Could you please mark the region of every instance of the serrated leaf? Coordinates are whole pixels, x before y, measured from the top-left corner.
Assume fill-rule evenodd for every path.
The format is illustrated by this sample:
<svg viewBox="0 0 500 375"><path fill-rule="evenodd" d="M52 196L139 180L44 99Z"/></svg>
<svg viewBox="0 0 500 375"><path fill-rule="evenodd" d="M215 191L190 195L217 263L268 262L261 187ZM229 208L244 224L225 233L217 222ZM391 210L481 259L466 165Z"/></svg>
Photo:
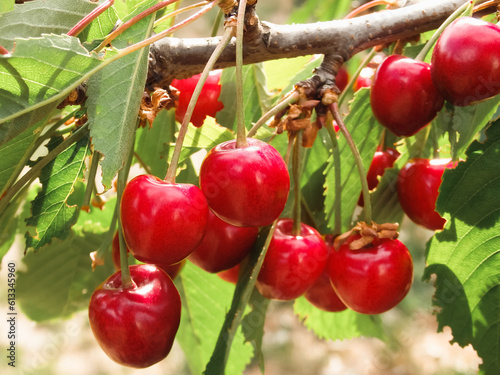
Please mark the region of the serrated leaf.
<svg viewBox="0 0 500 375"><path fill-rule="evenodd" d="M79 39L85 42L89 43L96 40L100 40L104 38L112 31L116 24L119 19L116 11L113 6L107 9L94 20L78 35Z"/></svg>
<svg viewBox="0 0 500 375"><path fill-rule="evenodd" d="M474 141L466 151L467 158L465 162L460 162L455 169L445 171L436 208L447 220L444 230L433 237L427 245L427 267L424 274L424 279L429 279L432 274L436 275L436 290L433 303L440 309L437 315L440 331L446 326L451 327L454 341L463 346L471 344L483 360L480 370L480 374L498 374L500 369L500 238L498 234L500 230L500 197L498 193L500 174L498 167L500 163L500 122L496 121L486 131L487 140L483 143Z"/></svg>
<svg viewBox="0 0 500 375"><path fill-rule="evenodd" d="M143 48L124 57L112 63L101 70L89 80L87 93L88 97L87 104L90 130L94 148L105 157L101 162L102 174L102 183L108 190L111 186L111 181L122 168L131 149L138 118L138 114L144 90L147 73L149 48ZM128 44L141 41L151 34L154 20L154 15L145 18L135 24L113 41L113 46L124 47ZM158 2L154 0L145 3L133 13L140 13L144 7L148 7Z"/></svg>
<svg viewBox="0 0 500 375"><path fill-rule="evenodd" d="M201 374L210 358L219 334L220 329L224 321L225 315L231 304L231 300L234 289L233 285L224 281L217 276L206 272L188 262L176 280L180 292L183 299L183 304L181 316L181 324L176 338L182 347L187 358L192 374ZM252 346L245 342L240 329L233 340L233 349L230 354L225 373L227 375L241 375L246 366L250 362L252 355Z"/></svg>
<svg viewBox="0 0 500 375"><path fill-rule="evenodd" d="M10 55L0 55L0 145L12 139L31 126L47 117L57 105L57 98L61 99L80 83L90 72L101 64L100 60L94 56L90 56L87 51L80 43L78 39L73 37L52 35L45 35L41 38L25 39L18 39L15 51Z"/></svg>
<svg viewBox="0 0 500 375"><path fill-rule="evenodd" d="M267 86L262 64L251 64L243 67L243 84L245 117L245 123L248 128L261 117L264 112L269 109L270 100L267 91ZM229 129L235 130L237 127L235 68L227 68L223 70L220 83L222 87L219 99L224 104L224 108L216 114L216 118L218 123Z"/></svg>
<svg viewBox="0 0 500 375"><path fill-rule="evenodd" d="M27 2L23 4L15 5L14 11L0 15L0 45L12 51L16 38L22 38L39 37L43 34L65 34L83 18L95 8L98 4L85 0L46 0L40 1ZM2 5L5 1L6 0L2 0Z"/></svg>
<svg viewBox="0 0 500 375"><path fill-rule="evenodd" d="M361 185L358 170L352 153L344 137L340 134L338 141L341 161L341 184L342 192L341 196L335 196L335 178L333 158L331 155L328 161L329 164L326 170L325 197L325 212L328 226L332 231L335 227L333 209L336 200L340 200L342 211L342 223L341 228L342 232L351 229L352 216L361 192ZM345 124L359 152L366 172L367 171L380 140L380 136L382 128L375 119L372 113L369 98L369 90L359 90L355 95L350 107L350 113L345 119Z"/></svg>
<svg viewBox="0 0 500 375"><path fill-rule="evenodd" d="M79 206L68 206L68 200L73 192L76 183L82 180L85 166L85 160L89 151L89 140L87 136L83 138L62 152L52 161L43 168L40 177L42 188L32 203L32 216L26 220L27 225L37 228L34 235L26 233L26 247L36 250L51 242L54 237L64 240L69 236L71 227L78 220ZM61 138L54 138L48 145L49 151L61 142Z"/></svg>
<svg viewBox="0 0 500 375"><path fill-rule="evenodd" d="M382 339L385 337L382 327L380 317L375 315L366 315L357 313L349 309L339 312L328 312L320 310L308 302L304 297L299 297L294 304L294 312L302 319L303 323L307 328L315 333L319 338L329 340L343 340L361 336L370 337L376 337Z"/></svg>
<svg viewBox="0 0 500 375"><path fill-rule="evenodd" d="M96 233L87 232L81 236L74 235L62 242L58 241L53 243L40 252L27 254L22 261L25 267L25 271L19 271L17 281L17 299L22 310L29 319L40 322L55 319L65 318L78 311L88 307L88 302L92 293L98 285L114 272L113 265L110 252L103 266L99 266L93 271L89 254L98 248L104 239L105 233L96 232Z"/></svg>
<svg viewBox="0 0 500 375"><path fill-rule="evenodd" d="M402 221L404 214L399 202L396 185L397 183L397 177L400 170L396 167L392 168L386 169L375 191L371 193L372 209L372 219L377 223L398 223Z"/></svg>

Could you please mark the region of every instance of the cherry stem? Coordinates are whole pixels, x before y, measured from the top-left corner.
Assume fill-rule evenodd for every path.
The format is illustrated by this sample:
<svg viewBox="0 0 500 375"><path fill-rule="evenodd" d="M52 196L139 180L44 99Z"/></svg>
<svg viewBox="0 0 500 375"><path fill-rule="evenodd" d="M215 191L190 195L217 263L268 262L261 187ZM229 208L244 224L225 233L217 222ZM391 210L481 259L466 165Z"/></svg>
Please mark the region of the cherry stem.
<svg viewBox="0 0 500 375"><path fill-rule="evenodd" d="M341 106L344 101L346 94L353 86L357 78L361 72L363 68L365 68L374 56L376 53L376 48L373 48L370 52L360 64L349 81L347 86L344 89L339 96L338 101L339 108Z"/></svg>
<svg viewBox="0 0 500 375"><path fill-rule="evenodd" d="M446 27L465 12L469 11L469 6L471 10L472 9L474 1L470 1L465 3L454 11L440 26L425 45L415 58L415 60L420 61L424 61L427 55L437 41L437 40Z"/></svg>
<svg viewBox="0 0 500 375"><path fill-rule="evenodd" d="M292 235L299 236L301 232L301 174L302 170L301 159L302 135L302 131L299 131L289 142L294 144L292 159L292 173L294 184L294 195L293 222Z"/></svg>
<svg viewBox="0 0 500 375"><path fill-rule="evenodd" d="M82 205L82 209L89 210L90 203L92 195L94 191L95 183L95 179L97 172L98 167L101 154L96 150L92 155L92 159L87 180L87 185Z"/></svg>
<svg viewBox="0 0 500 375"><path fill-rule="evenodd" d="M365 168L364 168L362 160L358 150L340 115L338 109L338 103L333 102L329 107L329 109L338 125L345 138L355 160L358 171L360 178L361 185L364 202L364 208L365 222L370 224L372 220L372 216L371 199L369 191Z"/></svg>
<svg viewBox="0 0 500 375"><path fill-rule="evenodd" d="M248 132L247 137L253 137L262 126L272 117L291 104L297 102L299 98L299 94L296 90L290 93L280 102L263 115L253 126Z"/></svg>
<svg viewBox="0 0 500 375"><path fill-rule="evenodd" d="M345 16L344 19L348 19L352 18L365 11L376 6L381 5L386 5L391 6L396 4L396 0L372 0L358 7Z"/></svg>
<svg viewBox="0 0 500 375"><path fill-rule="evenodd" d="M500 0L490 0L478 5L473 8L473 13L475 13L488 8L500 4Z"/></svg>
<svg viewBox="0 0 500 375"><path fill-rule="evenodd" d="M107 2L102 4L97 7L91 12L76 24L67 34L68 36L72 36L76 37L80 32L107 9L113 5L114 5L114 0L108 0Z"/></svg>
<svg viewBox="0 0 500 375"><path fill-rule="evenodd" d="M96 49L96 51L99 51L110 43L114 39L119 35L142 19L159 10L179 0L166 0L160 2L149 8L122 24L110 33L104 40Z"/></svg>
<svg viewBox="0 0 500 375"><path fill-rule="evenodd" d="M327 121L326 128L332 143L332 152L334 173L335 187L335 196L336 198L334 202L333 213L334 211L334 234L341 234L341 222L342 218L341 199L342 188L341 183L341 157L337 139L337 135L334 128L332 121Z"/></svg>
<svg viewBox="0 0 500 375"><path fill-rule="evenodd" d="M221 40L213 52L204 69L196 86L187 108L186 113L181 124L175 145L171 161L164 181L174 184L176 175L177 167L185 136L186 135L191 118L198 99L204 84L207 79L209 74L220 55L231 40L235 30L231 27L226 28Z"/></svg>
<svg viewBox="0 0 500 375"><path fill-rule="evenodd" d="M156 27L165 21L187 11L195 9L206 5L209 4L209 1L203 1L198 3L175 10L170 13L163 16L154 22L154 27ZM176 2L180 0L175 0L171 2ZM171 4L167 4L167 6L169 5Z"/></svg>
<svg viewBox="0 0 500 375"><path fill-rule="evenodd" d="M236 148L247 147L248 145L246 134L245 119L244 101L243 78L243 43L244 25L247 0L239 0L236 29L236 91L237 123Z"/></svg>

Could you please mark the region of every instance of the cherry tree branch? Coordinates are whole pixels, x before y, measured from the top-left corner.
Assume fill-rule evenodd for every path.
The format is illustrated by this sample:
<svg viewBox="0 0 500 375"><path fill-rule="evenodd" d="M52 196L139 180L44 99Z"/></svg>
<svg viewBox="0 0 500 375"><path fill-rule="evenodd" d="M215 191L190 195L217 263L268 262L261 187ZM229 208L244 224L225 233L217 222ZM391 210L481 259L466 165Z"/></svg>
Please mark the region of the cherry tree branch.
<svg viewBox="0 0 500 375"><path fill-rule="evenodd" d="M340 61L346 61L359 52L381 44L391 43L401 39L409 38L424 32L435 29L451 14L469 0L424 0L422 1L406 1L408 5L397 9L387 10L345 20L337 20L307 24L279 25L259 20L254 5L247 7L245 23L246 27L243 55L243 64L250 64L272 60L317 54L336 55ZM220 41L220 37L212 38L165 38L153 44L150 50L150 61L147 85L151 89L155 87L164 87L174 78L186 78L202 71L211 54ZM235 39L228 46L215 65L215 69L231 67L235 65Z"/></svg>

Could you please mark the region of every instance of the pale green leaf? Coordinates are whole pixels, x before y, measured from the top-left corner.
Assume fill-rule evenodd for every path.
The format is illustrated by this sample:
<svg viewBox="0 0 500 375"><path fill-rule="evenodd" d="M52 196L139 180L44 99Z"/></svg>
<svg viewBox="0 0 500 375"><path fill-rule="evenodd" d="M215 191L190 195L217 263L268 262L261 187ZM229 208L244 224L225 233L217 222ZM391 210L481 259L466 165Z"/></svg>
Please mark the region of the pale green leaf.
<svg viewBox="0 0 500 375"><path fill-rule="evenodd" d="M39 37L43 34L65 34L83 18L95 8L97 4L86 0L44 0L27 2L23 4L15 5L15 11L0 15L0 45L12 51L16 38L22 38ZM2 5L6 0L1 1Z"/></svg>
<svg viewBox="0 0 500 375"><path fill-rule="evenodd" d="M17 281L17 300L24 314L30 319L36 321L45 321L55 319L65 318L78 311L87 308L89 299L95 288L114 272L113 264L111 260L111 251L106 256L104 266L98 266L93 272L91 262L90 253L98 248L105 237L105 233L97 232L86 232L83 236L72 235L63 242L55 241L42 251L34 253L30 252L22 260L25 267L25 271L19 271Z"/></svg>
<svg viewBox="0 0 500 375"><path fill-rule="evenodd" d="M382 328L380 317L375 315L366 315L357 313L349 309L339 312L328 312L320 310L308 302L304 297L299 297L294 304L294 311L301 319L306 327L315 333L315 335L322 339L333 340L343 340L361 336L370 337L375 337L383 339L385 335Z"/></svg>
<svg viewBox="0 0 500 375"><path fill-rule="evenodd" d="M82 181L85 161L89 151L89 141L87 137L83 138L62 152L53 160L42 169L40 179L42 189L32 203L32 216L27 219L27 225L35 227L35 234L26 233L26 248L33 247L35 251L45 245L50 243L54 237L64 240L69 236L71 227L77 220L80 208L75 205L69 206L68 201L78 181ZM54 138L48 145L49 151L61 143L61 138Z"/></svg>
<svg viewBox="0 0 500 375"><path fill-rule="evenodd" d="M210 274L188 262L176 280L180 292L183 300L180 329L176 337L184 351L192 374L201 374L210 358L215 345L227 311L229 310L234 289L233 285L224 281L214 274ZM250 361L253 353L252 346L245 342L240 329L234 338L233 345L226 368L225 375L241 375L246 366Z"/></svg>
<svg viewBox="0 0 500 375"><path fill-rule="evenodd" d="M15 0L3 0L0 4L0 13L2 13L11 12L13 9L14 11Z"/></svg>
<svg viewBox="0 0 500 375"><path fill-rule="evenodd" d="M92 140L95 150L100 152L105 158L101 161L103 184L108 190L111 186L111 182L119 170L123 168L126 159L131 149L138 118L138 114L143 94L147 73L149 48L143 48L124 57L110 64L89 79L87 94L88 95L87 110ZM114 40L113 45L119 48L144 39L151 34L154 20L152 15L141 20ZM150 1L143 6L149 6L157 2ZM142 7L135 11L140 12Z"/></svg>
<svg viewBox="0 0 500 375"><path fill-rule="evenodd" d="M467 160L459 163L455 169L445 171L436 208L447 220L444 230L436 235L429 241L427 251L427 267L423 278L429 279L432 274L436 274L434 303L439 309L437 316L440 331L446 326L451 327L454 342L462 346L471 344L483 361L480 370L481 374L498 374L500 370L500 198L497 191L500 181L500 120L490 126L486 132L487 140L483 143L474 141L466 151Z"/></svg>
<svg viewBox="0 0 500 375"><path fill-rule="evenodd" d="M267 88L272 91L276 90L280 91L290 83L290 78L302 71L304 71L304 67L312 60L312 56L303 56L301 57L286 59L280 59L268 61L263 63L267 79ZM306 74L311 75L312 71L309 69Z"/></svg>
<svg viewBox="0 0 500 375"><path fill-rule="evenodd" d="M342 192L341 196L336 196L335 191L335 185L333 157L328 158L329 164L325 172L326 176L325 191L325 210L328 226L332 231L335 227L333 209L336 200L340 200L342 212L342 232L351 229L352 217L355 208L361 191L361 185L360 178L353 155L344 137L339 130L339 137L338 141L341 161L341 184ZM369 90L360 90L355 95L350 107L350 113L345 119L345 124L360 154L365 171L367 171L380 140L380 136L382 128L375 119L372 113L369 98Z"/></svg>

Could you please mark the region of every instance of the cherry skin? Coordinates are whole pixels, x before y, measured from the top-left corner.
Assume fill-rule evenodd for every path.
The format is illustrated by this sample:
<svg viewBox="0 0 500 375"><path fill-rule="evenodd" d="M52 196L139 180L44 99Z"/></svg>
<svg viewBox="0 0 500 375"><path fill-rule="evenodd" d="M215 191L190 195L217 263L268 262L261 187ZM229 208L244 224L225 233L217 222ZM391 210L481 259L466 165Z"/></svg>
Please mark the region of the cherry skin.
<svg viewBox="0 0 500 375"><path fill-rule="evenodd" d="M412 221L431 230L442 230L446 221L435 210L435 206L442 180L442 176L446 168L453 168L456 164L452 163L450 159L435 159L413 158L400 170L397 181L397 189L399 201L403 210Z"/></svg>
<svg viewBox="0 0 500 375"><path fill-rule="evenodd" d="M431 70L432 78L437 89L447 101L457 106L466 106L478 101L492 97L500 93L500 27L486 21L470 17L461 17L452 22L443 32L438 39L434 48L431 61Z"/></svg>
<svg viewBox="0 0 500 375"><path fill-rule="evenodd" d="M290 179L287 167L283 159L277 150L269 144L253 138L248 138L248 147L236 147L236 140L221 143L209 151L202 163L200 171L200 187L214 213L223 220L235 226L248 227L257 227L269 225L277 219L283 210L287 201L290 185Z"/></svg>
<svg viewBox="0 0 500 375"><path fill-rule="evenodd" d="M206 228L208 217L208 206L204 196L199 188L190 184L168 183L152 175L139 175L130 181L126 186L122 196L120 210L121 220L124 238L129 249L136 259L144 263L161 264L175 264L186 258L202 240Z"/></svg>
<svg viewBox="0 0 500 375"><path fill-rule="evenodd" d="M332 252L328 267L330 280L336 292L347 307L359 313L368 314L380 314L393 308L405 297L410 289L413 278L413 263L411 255L405 245L400 240L382 239L375 238L372 243L358 250L351 250L348 245L353 241L360 238L360 235L356 234L350 236L344 244Z"/></svg>
<svg viewBox="0 0 500 375"><path fill-rule="evenodd" d="M175 264L169 265L156 264L156 266L160 268L164 271L170 276L172 280L177 276L187 261L185 259L180 262ZM114 236L112 243L112 258L115 269L117 271L121 269L120 261L119 240L118 230ZM131 252L127 247L127 255Z"/></svg>
<svg viewBox="0 0 500 375"><path fill-rule="evenodd" d="M386 169L392 168L395 162L400 154L397 150L391 148L387 148L384 150L379 146L376 151L373 158L367 173L367 181L369 190L375 189L378 185L379 181L378 177L382 177ZM362 207L364 206L364 202L362 194L361 194L357 204Z"/></svg>
<svg viewBox="0 0 500 375"><path fill-rule="evenodd" d="M231 268L217 273L217 277L218 276L223 280L229 282L236 285L239 275L240 268L240 264L237 264L237 265Z"/></svg>
<svg viewBox="0 0 500 375"><path fill-rule="evenodd" d="M372 79L375 72L375 69L370 67L367 67L363 68L358 76L355 81L353 87L353 89L355 92L362 88L370 88L372 83Z"/></svg>
<svg viewBox="0 0 500 375"><path fill-rule="evenodd" d="M310 288L306 292L304 296L312 305L324 311L331 312L339 312L347 309L347 306L342 301L334 290L329 277L328 267L326 266L322 274ZM330 246L327 246L330 255L334 250Z"/></svg>
<svg viewBox="0 0 500 375"><path fill-rule="evenodd" d="M444 104L444 100L437 91L432 81L429 64L398 55L391 55L383 60L376 71L372 83L370 94L370 100L373 113L380 123L398 136L410 136L416 133L434 119Z"/></svg>
<svg viewBox="0 0 500 375"><path fill-rule="evenodd" d="M347 85L349 80L349 76L348 71L344 68L346 67L341 67L338 72L336 77L335 80L336 85L341 92L344 90Z"/></svg>
<svg viewBox="0 0 500 375"><path fill-rule="evenodd" d="M292 300L301 296L318 280L326 266L328 258L328 250L325 242L317 230L301 222L300 235L293 235L293 219L282 218L278 221L256 282L256 286L259 292L268 299L287 300Z"/></svg>
<svg viewBox="0 0 500 375"><path fill-rule="evenodd" d="M204 237L193 253L188 258L190 261L207 272L215 273L232 268L241 262L249 252L257 237L258 231L258 227L237 227L230 224L217 217L210 209L207 227Z"/></svg>
<svg viewBox="0 0 500 375"><path fill-rule="evenodd" d="M114 273L97 288L92 295L89 304L89 320L92 331L101 348L114 361L122 365L137 368L146 368L164 359L170 351L180 323L181 303L179 294L172 281L165 272L153 265L134 265L129 267L134 286L125 288L122 286L121 271Z"/></svg>
<svg viewBox="0 0 500 375"><path fill-rule="evenodd" d="M215 117L217 112L223 109L224 106L222 102L218 101L221 90L220 80L222 72L221 70L215 70L210 72L201 91L200 95L194 109L191 119L191 123L196 127L201 127L203 124L206 116ZM189 78L179 80L173 79L171 85L179 90L179 97L175 113L176 120L182 122L186 112L190 100L194 92L196 86L202 74L198 74Z"/></svg>

